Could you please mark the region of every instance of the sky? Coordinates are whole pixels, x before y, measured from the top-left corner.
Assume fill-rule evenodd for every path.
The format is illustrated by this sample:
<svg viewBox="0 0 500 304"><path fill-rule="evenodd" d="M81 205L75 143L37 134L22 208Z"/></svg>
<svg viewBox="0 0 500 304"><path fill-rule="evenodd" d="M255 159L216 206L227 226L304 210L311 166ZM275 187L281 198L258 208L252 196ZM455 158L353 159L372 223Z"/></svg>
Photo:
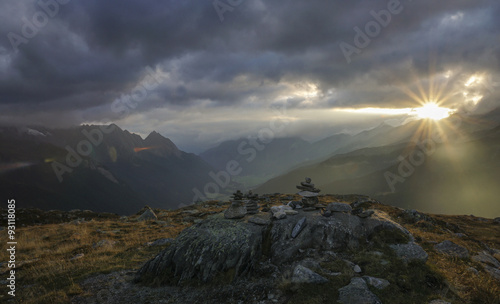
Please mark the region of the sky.
<svg viewBox="0 0 500 304"><path fill-rule="evenodd" d="M272 128L275 137L296 136L312 141L340 132L353 133L376 126L383 122L395 125L403 123L415 115L396 110L418 108L428 101L456 111L484 112L499 106L500 20L500 2L496 0L354 0L350 1L330 0L291 1L229 0L202 1L180 0L106 0L18 0L0 2L0 124L9 124L63 127L85 123L116 123L122 128L145 136L154 130L171 139L183 150L198 153L225 140L255 135ZM276 129L270 127L278 121L285 127Z"/></svg>

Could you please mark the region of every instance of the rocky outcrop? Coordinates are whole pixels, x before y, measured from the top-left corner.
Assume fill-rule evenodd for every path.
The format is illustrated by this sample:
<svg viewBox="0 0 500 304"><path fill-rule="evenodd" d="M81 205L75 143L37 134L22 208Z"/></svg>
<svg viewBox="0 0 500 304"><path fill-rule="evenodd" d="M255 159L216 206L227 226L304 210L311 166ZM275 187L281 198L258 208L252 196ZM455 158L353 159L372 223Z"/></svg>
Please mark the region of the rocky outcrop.
<svg viewBox="0 0 500 304"><path fill-rule="evenodd" d="M290 216L280 220L266 221L256 221L251 215L239 220L226 219L222 214L214 215L183 231L171 245L141 268L137 274L137 281L153 281L172 280L177 282L195 278L205 282L219 275L232 279L243 276L255 270L263 256L273 264L278 266L284 263L294 263L305 251L312 250L320 252L341 252L348 248L352 249L366 245L373 239L394 235L403 240L413 239L407 230L388 218L387 214L377 210L372 217L364 219L344 212L335 212L329 217L324 217L318 212L310 212L298 211L298 216ZM412 248L417 247L425 253L418 245L411 243Z"/></svg>

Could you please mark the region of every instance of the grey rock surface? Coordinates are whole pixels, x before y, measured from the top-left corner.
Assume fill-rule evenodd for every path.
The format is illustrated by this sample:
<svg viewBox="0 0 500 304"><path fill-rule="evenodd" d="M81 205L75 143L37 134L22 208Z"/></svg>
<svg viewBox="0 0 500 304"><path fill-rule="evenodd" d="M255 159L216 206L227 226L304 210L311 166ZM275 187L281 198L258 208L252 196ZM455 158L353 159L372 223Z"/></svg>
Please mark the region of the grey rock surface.
<svg viewBox="0 0 500 304"><path fill-rule="evenodd" d="M363 276L362 278L364 279L367 284L372 286L378 289L383 289L389 286L390 284L388 280L377 278L369 276Z"/></svg>
<svg viewBox="0 0 500 304"><path fill-rule="evenodd" d="M291 235L292 238L298 237L296 236L304 229L306 222L306 217L302 217L297 223L292 230Z"/></svg>
<svg viewBox="0 0 500 304"><path fill-rule="evenodd" d="M207 282L220 273L231 274L232 279L245 276L258 268L259 262L263 256L275 265L282 265L289 262L295 262L299 256L313 256L319 252L328 252L343 251L347 248L356 248L364 244L372 235L384 230L395 231L405 234L409 232L398 224L390 220L385 212L377 211L371 218L363 219L349 213L337 212L333 213L331 217L324 217L318 212L309 212L299 211L299 215L290 217L264 225L252 223L255 219L247 222L227 219L221 214L210 216L201 222L186 229L165 249L153 259L147 262L137 273L137 281L146 281L161 277L168 280L182 281L194 278ZM279 207L290 208L286 206Z"/></svg>
<svg viewBox="0 0 500 304"><path fill-rule="evenodd" d="M272 222L270 220L263 217L257 216L253 216L248 219L248 222L253 223L259 225L268 225Z"/></svg>
<svg viewBox="0 0 500 304"><path fill-rule="evenodd" d="M415 260L424 262L428 260L428 255L422 247L417 244L413 242L411 242L407 244L394 244L389 246L394 250L398 257L402 259L406 262L414 261Z"/></svg>
<svg viewBox="0 0 500 304"><path fill-rule="evenodd" d="M156 215L152 209L149 208L143 212L137 219L137 221L144 221L153 220L157 220L157 216Z"/></svg>
<svg viewBox="0 0 500 304"><path fill-rule="evenodd" d="M453 256L461 258L465 258L469 257L469 253L467 249L464 247L456 244L448 240L446 240L434 246L434 249L439 252L450 256Z"/></svg>
<svg viewBox="0 0 500 304"><path fill-rule="evenodd" d="M352 278L350 284L346 286L339 289L339 297L338 302L345 304L382 304L379 298L369 290L366 282L362 278L356 277Z"/></svg>
<svg viewBox="0 0 500 304"><path fill-rule="evenodd" d="M329 204L328 203L327 210L328 210L332 212L350 212L352 211L352 207L348 204L342 203L333 202Z"/></svg>
<svg viewBox="0 0 500 304"><path fill-rule="evenodd" d="M241 203L236 202L232 202L231 206L224 212L224 217L228 219L238 219L243 218L247 214L247 210L245 206Z"/></svg>
<svg viewBox="0 0 500 304"><path fill-rule="evenodd" d="M138 272L137 280L146 280L158 277L167 278L169 273L177 277L180 281L197 278L204 282L209 280L219 273L231 271L235 274L233 278L247 274L258 262L261 256L262 232L263 226L225 219L217 215L184 230L175 240L172 245L144 265Z"/></svg>
<svg viewBox="0 0 500 304"><path fill-rule="evenodd" d="M297 265L294 269L293 274L291 280L294 283L307 283L320 284L330 282L325 278L308 268L301 265Z"/></svg>

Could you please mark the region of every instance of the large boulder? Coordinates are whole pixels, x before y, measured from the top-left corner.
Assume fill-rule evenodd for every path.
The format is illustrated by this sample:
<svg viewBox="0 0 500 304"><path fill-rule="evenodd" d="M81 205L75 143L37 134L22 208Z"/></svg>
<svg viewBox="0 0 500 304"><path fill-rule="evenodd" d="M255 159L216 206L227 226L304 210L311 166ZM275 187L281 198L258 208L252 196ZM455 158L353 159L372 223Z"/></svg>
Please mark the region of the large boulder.
<svg viewBox="0 0 500 304"><path fill-rule="evenodd" d="M232 278L246 274L257 264L261 256L262 234L263 226L226 219L220 213L184 230L170 246L144 265L138 272L137 281L164 281L175 277L176 282L196 278L205 282L213 278L218 274L228 274Z"/></svg>

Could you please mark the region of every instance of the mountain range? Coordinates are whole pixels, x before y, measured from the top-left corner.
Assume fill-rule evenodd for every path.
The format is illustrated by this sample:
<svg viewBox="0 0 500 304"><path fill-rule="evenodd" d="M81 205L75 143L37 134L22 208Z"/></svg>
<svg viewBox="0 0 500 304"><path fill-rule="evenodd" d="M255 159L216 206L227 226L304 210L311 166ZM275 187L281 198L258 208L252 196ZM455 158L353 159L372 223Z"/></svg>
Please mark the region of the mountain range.
<svg viewBox="0 0 500 304"><path fill-rule="evenodd" d="M5 195L16 200L20 207L32 207L63 210L78 209L87 209L125 214L130 214L140 209L145 205L174 209L192 202L194 197L193 188L202 187L209 181L209 173L214 169L198 156L179 150L173 142L156 132L152 132L143 140L139 135L120 129L117 125L103 126L86 125L67 129L27 128L5 127L0 129L0 140L2 144L0 151L0 191Z"/></svg>
<svg viewBox="0 0 500 304"><path fill-rule="evenodd" d="M397 206L437 213L470 213L483 216L500 215L500 206L494 202L500 194L497 184L500 177L500 108L482 115L454 115L441 121L417 120L395 127L384 124L354 135L336 134L312 143L298 137L278 138L265 142L257 138L243 138L224 142L198 155L182 151L169 139L154 131L144 138L114 125L104 126L86 125L63 129L52 129L38 126L26 127L0 126L0 189L5 196L16 198L21 207L68 210L75 209L89 209L99 212L134 213L145 205L167 209L175 209L197 200L210 198L225 199L237 189L245 191L251 189L258 193L290 193L296 191L295 186L308 177L325 193L347 194L364 193ZM237 174L227 174L228 164L237 164ZM218 195L208 196L211 191Z"/></svg>
<svg viewBox="0 0 500 304"><path fill-rule="evenodd" d="M472 214L490 217L500 215L500 205L495 202L500 195L498 184L500 177L500 128L497 121L483 118L491 117L493 113L480 117L455 117L447 121L434 122L428 121L418 121L387 130L385 138L395 140L394 133L410 135L406 137L402 136L395 143L384 145L387 141L379 141L383 134L378 132L371 138L380 144L344 153L334 154L323 160L293 169L256 187L255 192L262 193L298 191L294 187L306 177L312 177L316 187L322 189L322 193L336 193L340 194L363 193L400 207L424 210L428 212L452 214ZM338 150L349 151L344 147Z"/></svg>

